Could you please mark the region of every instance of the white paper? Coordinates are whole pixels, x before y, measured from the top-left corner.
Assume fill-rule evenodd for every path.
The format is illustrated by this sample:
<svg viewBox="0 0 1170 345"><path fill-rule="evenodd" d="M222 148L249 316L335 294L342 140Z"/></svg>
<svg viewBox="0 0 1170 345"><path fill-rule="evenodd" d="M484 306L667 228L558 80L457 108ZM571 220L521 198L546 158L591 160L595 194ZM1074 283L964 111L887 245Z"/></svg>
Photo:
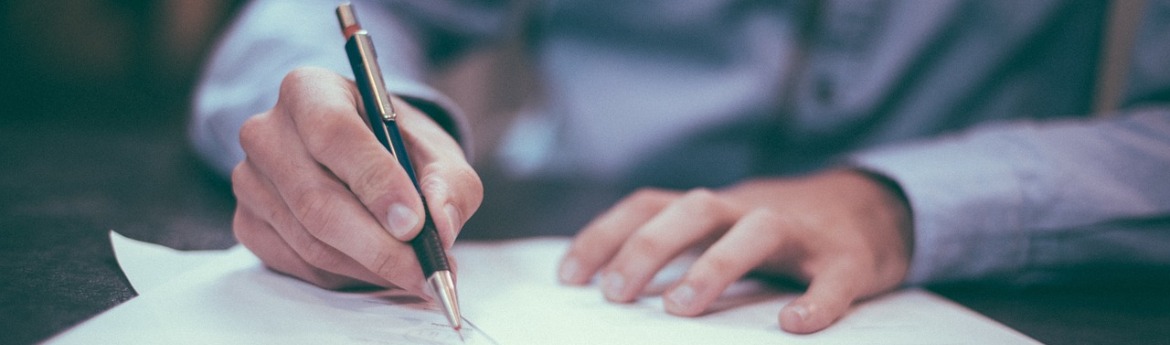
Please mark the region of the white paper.
<svg viewBox="0 0 1170 345"><path fill-rule="evenodd" d="M188 252L170 251L153 252L150 245L139 244L115 248L122 252L118 259L149 258L152 265L180 267L179 261L211 259L209 263L171 279L49 341L53 344L461 344L494 344L471 323L467 323L461 336L450 329L445 316L431 304L416 297L392 291L365 293L346 293L324 290L263 268L258 259L246 250L237 248L198 259L187 258L177 259L175 255L182 256ZM158 270L137 268L126 272L128 277L143 274L161 276ZM122 245L130 242L119 240Z"/></svg>
<svg viewBox="0 0 1170 345"><path fill-rule="evenodd" d="M1037 342L989 319L923 290L903 290L860 304L829 329L812 335L792 335L778 329L776 314L796 294L776 292L750 282L740 282L722 300L720 310L695 318L676 317L663 312L661 298L649 295L631 304L607 303L595 287L567 287L555 282L555 266L568 244L568 239L554 238L488 243L460 243L452 252L459 264L458 288L464 316L486 334L473 334L467 343L532 344L790 344L1033 344ZM390 294L349 294L326 291L267 270L248 251L235 251L216 261L162 285L54 339L54 343L91 343L340 344L393 344L456 341L440 313L410 297ZM671 273L659 276L669 282Z"/></svg>
<svg viewBox="0 0 1170 345"><path fill-rule="evenodd" d="M690 318L673 316L664 312L661 298L656 296L645 297L632 304L607 303L597 287L567 287L556 282L556 265L569 244L565 239L537 239L513 242L462 245L455 253L459 263L459 289L464 315L501 344L860 344L1034 344L1038 342L983 316L924 290L912 289L895 292L861 304L828 329L811 335L793 335L779 329L777 317L780 308L796 297L796 293L780 293L749 282L736 283L723 297L721 310L699 317ZM669 282L671 276L680 276L686 262L658 276L655 280Z"/></svg>
<svg viewBox="0 0 1170 345"><path fill-rule="evenodd" d="M187 272L200 267L221 257L231 254L235 251L244 251L248 249L238 245L228 250L181 251L160 245L136 240L128 238L114 231L110 231L110 240L116 259L132 287L140 294L154 289Z"/></svg>

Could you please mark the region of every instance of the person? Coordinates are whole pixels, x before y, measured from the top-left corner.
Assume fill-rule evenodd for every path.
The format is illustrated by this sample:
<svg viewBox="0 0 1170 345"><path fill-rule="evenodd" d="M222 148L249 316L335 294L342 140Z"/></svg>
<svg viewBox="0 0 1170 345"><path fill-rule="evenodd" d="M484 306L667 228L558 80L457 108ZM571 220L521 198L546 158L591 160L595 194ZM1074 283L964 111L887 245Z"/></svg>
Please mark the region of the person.
<svg viewBox="0 0 1170 345"><path fill-rule="evenodd" d="M1021 284L1072 279L1080 267L1167 267L1170 263L1170 184L1165 183L1170 156L1170 1L1149 1L1133 36L1119 109L1093 111L1108 3L1077 1L763 1L509 2L504 1L354 1L362 21L375 40L429 207L447 247L484 201L484 182L467 157L473 118L426 81L461 57L521 32L524 64L533 68L539 97L515 117L497 150L477 159L499 165L516 181L573 180L633 191L579 230L557 273L565 284L588 284L597 277L602 295L614 302L634 301L653 275L676 255L697 248L703 252L683 277L664 293L666 312L684 316L701 315L727 285L749 273L783 275L808 284L803 294L778 312L778 322L785 331L808 334L828 327L856 302L905 285L979 280ZM218 170L230 174L238 203L233 225L237 238L272 268L327 288L372 284L421 291L422 276L406 242L419 231L423 208L406 177L365 128L330 1L259 1L247 5L218 45L197 90L190 132L195 148Z"/></svg>

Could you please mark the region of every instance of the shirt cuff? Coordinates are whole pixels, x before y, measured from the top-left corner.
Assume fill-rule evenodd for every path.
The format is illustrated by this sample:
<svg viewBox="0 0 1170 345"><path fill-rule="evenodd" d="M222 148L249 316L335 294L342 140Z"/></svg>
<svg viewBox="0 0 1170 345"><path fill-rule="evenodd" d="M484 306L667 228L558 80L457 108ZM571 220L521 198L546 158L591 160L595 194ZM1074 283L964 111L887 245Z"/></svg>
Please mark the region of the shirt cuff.
<svg viewBox="0 0 1170 345"><path fill-rule="evenodd" d="M1027 165L1029 154L999 138L984 135L948 138L927 143L905 145L860 153L851 157L850 163L856 167L886 176L898 184L904 193L913 214L913 251L906 283L915 284L1005 278L1016 275L1028 262L1029 236L1021 229L1028 195L1029 175L1020 166Z"/></svg>

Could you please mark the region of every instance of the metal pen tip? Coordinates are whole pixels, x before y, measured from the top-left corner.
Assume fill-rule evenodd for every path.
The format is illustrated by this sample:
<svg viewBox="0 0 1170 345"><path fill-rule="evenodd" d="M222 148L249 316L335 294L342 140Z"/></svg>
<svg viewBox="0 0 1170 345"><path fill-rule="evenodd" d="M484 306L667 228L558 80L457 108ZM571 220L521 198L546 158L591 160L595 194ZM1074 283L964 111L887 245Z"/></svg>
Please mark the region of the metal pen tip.
<svg viewBox="0 0 1170 345"><path fill-rule="evenodd" d="M436 271L428 280L432 288L435 292L435 296L443 310L452 328L458 332L462 327L462 319L459 307L454 281L450 271Z"/></svg>

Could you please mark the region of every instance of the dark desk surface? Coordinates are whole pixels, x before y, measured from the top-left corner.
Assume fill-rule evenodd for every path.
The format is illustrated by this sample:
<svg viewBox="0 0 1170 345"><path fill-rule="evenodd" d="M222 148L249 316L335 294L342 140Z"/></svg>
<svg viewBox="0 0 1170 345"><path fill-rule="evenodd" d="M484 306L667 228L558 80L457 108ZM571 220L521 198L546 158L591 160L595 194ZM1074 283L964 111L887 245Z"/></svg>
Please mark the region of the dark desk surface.
<svg viewBox="0 0 1170 345"><path fill-rule="evenodd" d="M110 228L132 237L184 249L224 248L235 243L229 231L233 201L228 186L197 163L185 146L182 106L134 107L138 103L95 99L74 104L85 113L64 114L50 104L31 106L0 116L0 240L0 344L36 343L135 296L119 269L105 236ZM1095 286L1016 289L970 286L935 287L931 289L1043 342L1055 344L1113 344L1170 343L1170 294L1166 294L1166 284L1124 286L1102 284ZM485 206L485 216L475 219L464 235L479 238L495 219L490 206ZM493 199L490 184L487 205L507 205L507 200ZM577 201L595 207L605 202L601 199ZM584 219L569 219L556 226L567 227ZM138 112L146 115L118 117L125 112ZM149 94L126 97L150 98Z"/></svg>

